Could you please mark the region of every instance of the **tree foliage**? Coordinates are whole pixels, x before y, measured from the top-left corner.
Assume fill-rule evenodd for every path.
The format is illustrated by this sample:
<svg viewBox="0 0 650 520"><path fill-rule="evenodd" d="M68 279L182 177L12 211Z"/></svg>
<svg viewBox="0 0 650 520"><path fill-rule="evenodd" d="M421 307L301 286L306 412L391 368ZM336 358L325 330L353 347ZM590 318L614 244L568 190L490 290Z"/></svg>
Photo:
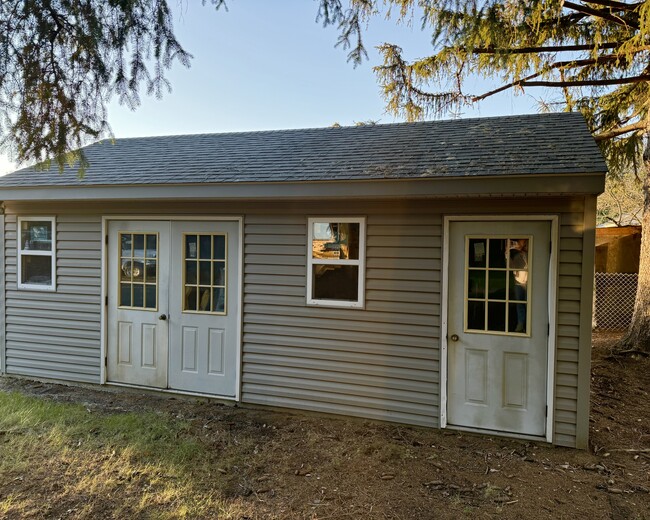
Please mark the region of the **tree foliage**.
<svg viewBox="0 0 650 520"><path fill-rule="evenodd" d="M649 122L650 92L650 1L631 2L612 0L573 1L551 0L418 0L388 0L384 1L350 0L344 7L340 0L321 0L321 16L327 24L337 24L341 31L339 44L350 49L349 59L358 64L365 54L362 37L363 23L386 7L387 14L402 21L418 14L423 28L432 34L432 49L430 55L411 61L406 59L400 45L385 42L380 48L384 63L375 67L390 112L413 120L450 114L507 90L523 92L535 87L545 87L557 93L548 101L544 101L544 108L552 110L579 110L585 115L611 166L621 166L630 160L639 161ZM467 89L475 76L500 80L500 86L488 92L473 92Z"/></svg>
<svg viewBox="0 0 650 520"><path fill-rule="evenodd" d="M174 35L171 12L165 0L1 0L0 8L0 145L8 149L18 162L56 160L62 169L66 161L79 160L79 146L111 132L106 117L106 106L112 95L130 107L138 106L142 87L149 94L160 96L171 87L164 74L175 61L188 66L191 55L184 50ZM211 0L212 5L220 7L224 0Z"/></svg>
<svg viewBox="0 0 650 520"><path fill-rule="evenodd" d="M629 170L618 176L611 175L607 179L604 193L598 197L597 223L617 226L640 225L644 206L644 199L641 180L631 171Z"/></svg>

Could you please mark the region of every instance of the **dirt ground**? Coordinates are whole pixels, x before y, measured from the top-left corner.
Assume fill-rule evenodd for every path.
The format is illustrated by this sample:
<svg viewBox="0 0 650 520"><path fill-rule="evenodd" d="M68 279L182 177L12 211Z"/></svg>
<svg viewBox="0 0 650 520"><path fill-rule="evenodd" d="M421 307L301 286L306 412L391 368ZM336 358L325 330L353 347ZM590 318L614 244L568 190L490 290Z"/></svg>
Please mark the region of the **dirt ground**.
<svg viewBox="0 0 650 520"><path fill-rule="evenodd" d="M116 415L128 410L155 411L188 421L191 426L188 434L196 437L213 455L214 479L207 475L192 475L200 485L227 501L237 501L242 512L239 519L272 518L346 519L351 518L440 519L457 518L650 519L650 359L612 359L607 356L615 335L600 334L594 337L592 375L591 450L583 451L554 447L543 444L335 417L235 408L212 403L125 392L103 391L7 378L0 380L0 391L15 391L57 401L81 403L92 412ZM32 518L113 518L112 501L146 494L151 484L136 475L128 479L121 498L108 496L77 497L61 491L66 485L66 470L35 468L29 479L0 474L0 497L38 495L48 507L34 510ZM253 439L246 456L235 460L228 454L243 439ZM93 500L92 516L75 514L81 501ZM140 516L157 518L155 510ZM217 512L206 517L222 518Z"/></svg>

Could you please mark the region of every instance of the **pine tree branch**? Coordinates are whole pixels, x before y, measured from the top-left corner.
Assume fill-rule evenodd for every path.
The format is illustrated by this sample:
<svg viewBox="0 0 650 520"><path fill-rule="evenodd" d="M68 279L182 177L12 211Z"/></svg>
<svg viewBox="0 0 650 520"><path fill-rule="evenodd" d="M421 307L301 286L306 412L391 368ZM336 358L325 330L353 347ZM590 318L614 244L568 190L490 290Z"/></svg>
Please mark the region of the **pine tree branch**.
<svg viewBox="0 0 650 520"><path fill-rule="evenodd" d="M614 61L625 57L614 55L607 55L592 59L588 59L556 62L545 67L541 70L521 79L502 86L496 89L472 98L472 102L476 102L501 92L517 86L531 86L529 81L545 73L555 69L566 69L601 64ZM569 87L568 82L560 81L565 84L560 86Z"/></svg>
<svg viewBox="0 0 650 520"><path fill-rule="evenodd" d="M598 45L565 45L543 46L535 47L509 48L500 48L488 47L471 49L472 54L529 54L549 52L564 52L587 51L591 51L601 49L615 49L621 46L622 42L608 42Z"/></svg>
<svg viewBox="0 0 650 520"><path fill-rule="evenodd" d="M644 3L641 2L630 4L613 0L589 0L589 3L594 4L600 5L614 9L626 11L634 11Z"/></svg>
<svg viewBox="0 0 650 520"><path fill-rule="evenodd" d="M616 128L608 131L602 132L594 136L595 141L604 141L628 133L639 130L645 130L648 126L648 122L642 121L633 124L621 127Z"/></svg>
<svg viewBox="0 0 650 520"><path fill-rule="evenodd" d="M541 86L546 87L567 87L590 86L604 86L619 85L646 81L650 81L650 74L624 78L618 78L602 80L582 80L560 81L537 81L521 82L518 86L524 86L537 87Z"/></svg>
<svg viewBox="0 0 650 520"><path fill-rule="evenodd" d="M566 8L585 14L593 16L607 20L613 23L638 30L639 29L639 25L637 21L627 20L621 17L612 14L606 10L594 9L584 5L575 3L568 1L564 1L562 5Z"/></svg>

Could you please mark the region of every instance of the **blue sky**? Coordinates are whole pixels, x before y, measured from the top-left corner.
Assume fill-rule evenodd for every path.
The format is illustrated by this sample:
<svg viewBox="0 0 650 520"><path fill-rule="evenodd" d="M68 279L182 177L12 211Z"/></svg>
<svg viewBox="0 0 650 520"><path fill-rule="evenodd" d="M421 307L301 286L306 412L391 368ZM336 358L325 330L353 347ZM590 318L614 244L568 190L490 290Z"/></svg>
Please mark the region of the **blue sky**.
<svg viewBox="0 0 650 520"><path fill-rule="evenodd" d="M161 100L143 96L141 106L133 111L114 102L109 106L109 122L116 137L315 127L329 126L336 122L342 125L371 120L387 123L401 121L385 113L384 104L372 67L381 61L374 47L385 41L400 44L409 58L423 57L430 53L429 35L420 30L419 20L414 20L411 26L397 26L380 18L373 19L364 35L370 59L357 68L346 62L346 51L335 47L337 32L335 27L324 28L315 21L318 2L301 0L270 2L266 0L229 0L227 11L200 5L199 0L169 1L175 11L175 33L185 49L195 56L190 70L176 64L168 74L173 90ZM518 96L508 93L489 99L473 110L465 111L461 117L473 117L529 113L537 111L535 100L530 95ZM467 92L484 92L494 83L477 81L475 85L467 85ZM0 156L0 174L13 170L13 166L6 157ZM537 97L541 92L530 92Z"/></svg>

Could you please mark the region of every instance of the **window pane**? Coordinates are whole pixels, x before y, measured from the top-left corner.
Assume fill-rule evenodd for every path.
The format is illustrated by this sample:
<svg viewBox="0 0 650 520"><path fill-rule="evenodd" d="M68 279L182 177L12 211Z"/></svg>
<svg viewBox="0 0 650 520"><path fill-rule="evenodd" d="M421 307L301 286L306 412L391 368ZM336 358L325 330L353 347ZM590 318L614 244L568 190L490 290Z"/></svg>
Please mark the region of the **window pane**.
<svg viewBox="0 0 650 520"><path fill-rule="evenodd" d="M156 285L145 285L145 307L154 309L157 307L156 296Z"/></svg>
<svg viewBox="0 0 650 520"><path fill-rule="evenodd" d="M213 235L213 259L225 260L225 241L226 237L223 235Z"/></svg>
<svg viewBox="0 0 650 520"><path fill-rule="evenodd" d="M486 239L469 239L469 267L486 267L486 249L487 251Z"/></svg>
<svg viewBox="0 0 650 520"><path fill-rule="evenodd" d="M508 267L511 269L522 270L526 270L528 267L528 239L509 239L509 263Z"/></svg>
<svg viewBox="0 0 650 520"><path fill-rule="evenodd" d="M137 257L142 258L144 257L144 234L133 234L133 257Z"/></svg>
<svg viewBox="0 0 650 520"><path fill-rule="evenodd" d="M210 259L212 250L211 243L211 235L199 235L199 258L204 259Z"/></svg>
<svg viewBox="0 0 650 520"><path fill-rule="evenodd" d="M146 258L157 258L157 235L147 235L146 240Z"/></svg>
<svg viewBox="0 0 650 520"><path fill-rule="evenodd" d="M469 270L468 275L468 298L484 298L485 296L486 271L482 270Z"/></svg>
<svg viewBox="0 0 650 520"><path fill-rule="evenodd" d="M184 310L188 310L192 311L197 309L197 287L185 286L185 295Z"/></svg>
<svg viewBox="0 0 650 520"><path fill-rule="evenodd" d="M130 257L132 256L132 234L121 234L121 256L125 256Z"/></svg>
<svg viewBox="0 0 650 520"><path fill-rule="evenodd" d="M360 237L360 223L314 222L313 229L312 254L313 258L330 259L350 259L355 260L359 259Z"/></svg>
<svg viewBox="0 0 650 520"><path fill-rule="evenodd" d="M21 221L21 246L22 250L52 251L52 222L48 221Z"/></svg>
<svg viewBox="0 0 650 520"><path fill-rule="evenodd" d="M157 268L157 264L156 260L147 259L145 263L145 281L151 283L156 282Z"/></svg>
<svg viewBox="0 0 650 520"><path fill-rule="evenodd" d="M211 295L211 291L209 287L199 287L199 306L198 310L203 311L210 311L211 305L210 299Z"/></svg>
<svg viewBox="0 0 650 520"><path fill-rule="evenodd" d="M197 242L198 240L196 235L185 235L185 254L186 258L197 258L197 250L198 246Z"/></svg>
<svg viewBox="0 0 650 520"><path fill-rule="evenodd" d="M122 283L120 286L120 306L131 307L131 284Z"/></svg>
<svg viewBox="0 0 650 520"><path fill-rule="evenodd" d="M509 308L508 331L518 333L526 333L527 331L526 321L527 307L526 303L510 303Z"/></svg>
<svg viewBox="0 0 650 520"><path fill-rule="evenodd" d="M506 244L507 240L503 239L491 238L489 241L489 268L506 268Z"/></svg>
<svg viewBox="0 0 650 520"><path fill-rule="evenodd" d="M144 284L133 284L133 307L142 308L144 307Z"/></svg>
<svg viewBox="0 0 650 520"><path fill-rule="evenodd" d="M211 261L199 261L199 285L211 285Z"/></svg>
<svg viewBox="0 0 650 520"><path fill-rule="evenodd" d="M213 291L213 312L224 312L225 308L225 288L214 288Z"/></svg>
<svg viewBox="0 0 650 520"><path fill-rule="evenodd" d="M132 264L132 270L133 280L140 282L144 281L144 259L135 259Z"/></svg>
<svg viewBox="0 0 650 520"><path fill-rule="evenodd" d="M48 286L52 285L52 256L32 256L24 253L21 257L21 283L24 284L39 285Z"/></svg>
<svg viewBox="0 0 650 520"><path fill-rule="evenodd" d="M185 274L185 284L197 284L197 262L192 260L187 260L185 264L186 271Z"/></svg>
<svg viewBox="0 0 650 520"><path fill-rule="evenodd" d="M488 299L495 299L506 300L506 271L489 271L489 288Z"/></svg>
<svg viewBox="0 0 650 520"><path fill-rule="evenodd" d="M120 281L131 281L132 266L132 262L130 258L121 258Z"/></svg>
<svg viewBox="0 0 650 520"><path fill-rule="evenodd" d="M468 329L479 330L485 330L485 303L481 301L468 301L467 316L467 323Z"/></svg>
<svg viewBox="0 0 650 520"><path fill-rule="evenodd" d="M213 262L213 285L225 285L225 262L221 261Z"/></svg>
<svg viewBox="0 0 650 520"><path fill-rule="evenodd" d="M506 331L506 303L498 302L488 302L488 324L487 329L491 331Z"/></svg>
<svg viewBox="0 0 650 520"><path fill-rule="evenodd" d="M510 299L520 301L527 301L527 286L528 272L524 271L509 271L510 285L510 293L509 295Z"/></svg>
<svg viewBox="0 0 650 520"><path fill-rule="evenodd" d="M358 277L359 275L358 266L336 265L313 265L312 297L315 299L353 301L358 301L359 297L358 292Z"/></svg>

